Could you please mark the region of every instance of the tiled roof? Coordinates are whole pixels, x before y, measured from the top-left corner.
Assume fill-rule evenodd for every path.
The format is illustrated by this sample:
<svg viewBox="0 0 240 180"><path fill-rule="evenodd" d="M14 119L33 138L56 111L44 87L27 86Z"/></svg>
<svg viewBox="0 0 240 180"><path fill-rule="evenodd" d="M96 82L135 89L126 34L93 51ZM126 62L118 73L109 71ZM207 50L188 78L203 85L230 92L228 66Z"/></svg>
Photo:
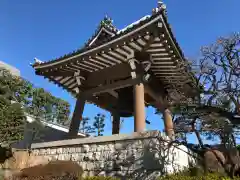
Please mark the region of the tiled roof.
<svg viewBox="0 0 240 180"><path fill-rule="evenodd" d="M41 65L45 65L50 64L57 61L60 61L67 58L80 54L84 52L95 48L106 43L114 40L130 32L152 20L161 14L164 19L169 32L173 40L177 47L177 48L183 58L183 54L182 51L175 38L171 30L170 26L167 21L166 12L164 11L166 11L165 7L163 8L160 7L155 9L157 9L157 11L154 9L155 10L153 14L152 15L148 15L141 18L137 21L118 31L112 24L107 26L106 24L104 25L100 23L100 25L93 37L89 39L87 43L81 48L73 51L58 58L44 62L39 62L39 61L32 64L33 67ZM87 46L90 41L95 37L102 27L109 29L111 29L112 32L116 33L115 35L108 37L102 41L100 41L91 46Z"/></svg>

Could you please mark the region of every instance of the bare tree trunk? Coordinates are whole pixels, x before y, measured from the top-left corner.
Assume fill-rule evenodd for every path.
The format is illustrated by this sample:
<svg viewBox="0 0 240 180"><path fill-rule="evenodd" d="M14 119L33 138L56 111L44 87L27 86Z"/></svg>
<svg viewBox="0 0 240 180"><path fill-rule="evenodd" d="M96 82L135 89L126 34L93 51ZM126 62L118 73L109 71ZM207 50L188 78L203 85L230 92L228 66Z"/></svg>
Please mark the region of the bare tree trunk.
<svg viewBox="0 0 240 180"><path fill-rule="evenodd" d="M198 140L200 147L203 148L203 142L200 136L200 135L199 131L194 130L196 136Z"/></svg>

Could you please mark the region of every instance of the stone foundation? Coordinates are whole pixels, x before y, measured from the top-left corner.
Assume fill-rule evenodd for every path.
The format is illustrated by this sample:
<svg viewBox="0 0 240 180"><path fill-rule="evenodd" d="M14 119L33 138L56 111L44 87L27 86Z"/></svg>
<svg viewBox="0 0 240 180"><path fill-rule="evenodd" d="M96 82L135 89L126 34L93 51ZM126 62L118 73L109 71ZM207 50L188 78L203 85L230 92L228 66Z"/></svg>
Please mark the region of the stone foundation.
<svg viewBox="0 0 240 180"><path fill-rule="evenodd" d="M157 131L149 131L151 132L135 133L131 135L118 135L97 137L93 137L67 140L32 144L32 148L33 150L31 156L43 157L48 159L49 161L54 160L70 160L78 162L82 167L85 173L83 174L90 176L94 175L113 176L122 177L122 179L130 178L137 179L153 179L157 176L168 173L175 172L188 166L190 161L193 162L193 159L188 154L187 148L183 146L177 146L173 144L169 147L169 139Z"/></svg>

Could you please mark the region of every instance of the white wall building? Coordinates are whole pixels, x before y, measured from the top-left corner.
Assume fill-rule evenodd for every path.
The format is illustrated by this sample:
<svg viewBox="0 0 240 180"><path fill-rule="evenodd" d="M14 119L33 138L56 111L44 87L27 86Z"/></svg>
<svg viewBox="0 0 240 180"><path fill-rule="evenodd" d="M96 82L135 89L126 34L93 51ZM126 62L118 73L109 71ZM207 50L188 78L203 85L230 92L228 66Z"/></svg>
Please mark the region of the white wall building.
<svg viewBox="0 0 240 180"><path fill-rule="evenodd" d="M24 132L24 136L23 140L13 144L12 147L21 149L22 148L26 149L26 148L30 147L31 143L35 143L46 142L62 140L66 139L68 135L69 130L68 127L63 126L45 121L46 120L40 120L37 122L33 116L26 114L27 120ZM86 135L82 133L79 132L78 134L78 138L82 138L86 137Z"/></svg>

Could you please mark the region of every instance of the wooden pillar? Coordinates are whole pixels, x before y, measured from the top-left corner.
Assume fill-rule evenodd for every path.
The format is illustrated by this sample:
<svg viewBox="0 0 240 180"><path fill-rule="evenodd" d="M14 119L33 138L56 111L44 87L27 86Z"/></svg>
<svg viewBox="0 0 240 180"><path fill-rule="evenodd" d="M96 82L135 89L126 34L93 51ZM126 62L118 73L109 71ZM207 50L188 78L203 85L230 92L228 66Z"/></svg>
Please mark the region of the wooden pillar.
<svg viewBox="0 0 240 180"><path fill-rule="evenodd" d="M171 138L174 138L174 133L172 115L169 109L165 109L163 112L164 122L166 135Z"/></svg>
<svg viewBox="0 0 240 180"><path fill-rule="evenodd" d="M135 110L134 123L134 132L141 132L145 130L145 110L144 93L144 87L143 83L141 83L134 86L134 106Z"/></svg>
<svg viewBox="0 0 240 180"><path fill-rule="evenodd" d="M120 116L118 112L116 111L114 112L112 112L113 121L112 122L112 134L119 134L120 128Z"/></svg>
<svg viewBox="0 0 240 180"><path fill-rule="evenodd" d="M80 122L82 119L82 115L84 110L85 102L86 101L85 97L78 97L76 103L74 111L71 122L69 129L69 132L68 137L71 138L76 138L79 130Z"/></svg>

